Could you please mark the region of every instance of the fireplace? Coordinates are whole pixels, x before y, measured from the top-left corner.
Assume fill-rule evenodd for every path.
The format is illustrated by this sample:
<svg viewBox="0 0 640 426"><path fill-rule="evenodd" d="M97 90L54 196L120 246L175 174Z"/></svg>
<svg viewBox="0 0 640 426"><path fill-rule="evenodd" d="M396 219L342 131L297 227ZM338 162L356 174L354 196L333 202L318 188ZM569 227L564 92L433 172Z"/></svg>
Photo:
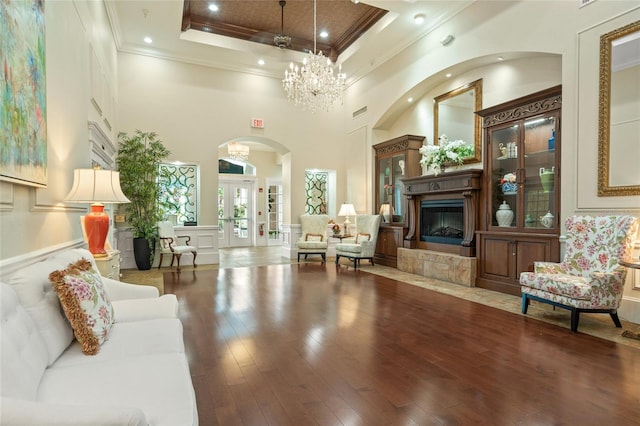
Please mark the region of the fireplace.
<svg viewBox="0 0 640 426"><path fill-rule="evenodd" d="M404 190L403 194L407 197L408 203L406 221L408 229L402 248L398 248L397 268L401 271L469 287L475 286L477 263L475 256L475 233L480 214L478 201L481 185L482 169L468 169L459 171L448 172L437 176L424 176L402 179Z"/></svg>
<svg viewBox="0 0 640 426"><path fill-rule="evenodd" d="M481 186L482 169L468 169L457 171L449 172L435 176L422 176L403 179L404 193L408 200L407 219L407 224L409 228L404 241L404 248L411 249L421 249L454 254L466 257L475 257L475 239L476 225L479 219L479 204L478 199Z"/></svg>
<svg viewBox="0 0 640 426"><path fill-rule="evenodd" d="M461 245L464 237L464 203L462 199L443 200L425 200L421 201L420 216L420 241L456 245Z"/></svg>

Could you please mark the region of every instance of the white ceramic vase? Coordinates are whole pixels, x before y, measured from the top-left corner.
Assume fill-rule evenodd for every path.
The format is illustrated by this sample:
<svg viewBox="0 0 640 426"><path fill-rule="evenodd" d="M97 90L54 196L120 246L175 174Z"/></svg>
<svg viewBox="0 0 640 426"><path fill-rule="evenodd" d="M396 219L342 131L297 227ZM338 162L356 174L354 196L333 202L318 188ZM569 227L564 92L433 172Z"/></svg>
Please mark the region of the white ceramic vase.
<svg viewBox="0 0 640 426"><path fill-rule="evenodd" d="M514 216L514 214L509 205L505 200L496 212L496 219L498 223L498 226L503 227L510 227Z"/></svg>

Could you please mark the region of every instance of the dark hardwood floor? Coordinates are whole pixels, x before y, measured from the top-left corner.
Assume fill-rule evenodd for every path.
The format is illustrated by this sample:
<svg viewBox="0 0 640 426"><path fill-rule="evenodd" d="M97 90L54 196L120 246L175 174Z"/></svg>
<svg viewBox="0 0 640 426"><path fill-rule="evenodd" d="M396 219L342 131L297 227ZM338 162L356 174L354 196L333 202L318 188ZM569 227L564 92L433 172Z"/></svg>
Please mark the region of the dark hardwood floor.
<svg viewBox="0 0 640 426"><path fill-rule="evenodd" d="M333 264L305 263L163 274L165 292L177 294L201 425L472 425L625 425L640 424L640 350L628 347L532 319L350 268L335 268Z"/></svg>

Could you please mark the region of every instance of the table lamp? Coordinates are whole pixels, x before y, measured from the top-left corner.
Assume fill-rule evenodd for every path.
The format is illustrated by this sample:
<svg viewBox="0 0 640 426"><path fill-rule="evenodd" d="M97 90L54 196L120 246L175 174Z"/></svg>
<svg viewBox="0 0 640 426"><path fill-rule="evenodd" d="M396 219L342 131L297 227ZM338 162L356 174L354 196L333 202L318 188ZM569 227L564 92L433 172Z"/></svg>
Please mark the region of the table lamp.
<svg viewBox="0 0 640 426"><path fill-rule="evenodd" d="M385 203L381 205L379 213L383 218L385 223L390 223L391 221L392 209L390 204L389 203Z"/></svg>
<svg viewBox="0 0 640 426"><path fill-rule="evenodd" d="M119 172L97 168L92 169L75 169L73 186L69 194L65 197L64 201L80 203L91 203L90 211L85 218L85 228L90 252L96 257L102 257L108 255L104 247L109 228L110 217L104 211L104 203L126 203L131 201L123 193L120 186Z"/></svg>
<svg viewBox="0 0 640 426"><path fill-rule="evenodd" d="M339 213L338 211L338 216L345 216L346 218L344 222L344 234L346 235L350 235L350 233L349 229L350 225L349 216L356 216L356 212L353 205L349 204L343 203L340 208Z"/></svg>

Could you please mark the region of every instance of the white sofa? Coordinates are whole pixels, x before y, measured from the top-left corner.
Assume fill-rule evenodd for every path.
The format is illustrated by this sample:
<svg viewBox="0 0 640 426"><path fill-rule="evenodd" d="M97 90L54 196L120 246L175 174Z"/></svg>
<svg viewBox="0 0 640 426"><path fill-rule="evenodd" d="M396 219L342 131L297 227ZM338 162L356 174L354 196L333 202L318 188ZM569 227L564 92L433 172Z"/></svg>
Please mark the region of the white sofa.
<svg viewBox="0 0 640 426"><path fill-rule="evenodd" d="M1 309L0 313L1 369L0 425L196 425L198 421L196 401L183 341L182 324L177 317L178 305L175 295L159 295L157 288L123 283L102 277L114 311L114 322L108 337L96 355L84 355L63 313L57 296L49 279L49 273L61 269L83 257L95 264L89 251L81 249L70 249L17 271L0 283Z"/></svg>

